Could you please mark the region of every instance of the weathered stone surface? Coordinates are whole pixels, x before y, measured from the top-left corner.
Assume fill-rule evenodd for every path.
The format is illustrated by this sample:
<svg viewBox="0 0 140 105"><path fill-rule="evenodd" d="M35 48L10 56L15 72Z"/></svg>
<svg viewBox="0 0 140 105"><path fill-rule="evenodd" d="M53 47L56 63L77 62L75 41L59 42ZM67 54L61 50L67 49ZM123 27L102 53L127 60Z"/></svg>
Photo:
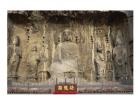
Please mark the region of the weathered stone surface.
<svg viewBox="0 0 140 105"><path fill-rule="evenodd" d="M8 77L11 81L24 82L44 82L51 81L55 82L57 77L59 82L64 82L66 78L70 83L75 81L80 83L85 82L89 83L90 82L113 81L117 81L119 82L133 80L133 34L132 30L133 20L131 15L131 17L124 12L118 11L61 11L9 11L8 14ZM18 37L20 44L18 45L14 44L15 37ZM12 50L16 50L13 54ZM11 75L12 70L13 71L12 76Z"/></svg>

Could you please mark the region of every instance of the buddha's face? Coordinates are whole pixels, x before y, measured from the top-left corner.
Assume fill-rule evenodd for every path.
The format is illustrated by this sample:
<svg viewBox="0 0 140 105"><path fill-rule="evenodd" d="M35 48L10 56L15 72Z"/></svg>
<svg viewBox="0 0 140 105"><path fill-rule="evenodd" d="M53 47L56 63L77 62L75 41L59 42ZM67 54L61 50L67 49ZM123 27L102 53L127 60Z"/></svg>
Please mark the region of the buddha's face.
<svg viewBox="0 0 140 105"><path fill-rule="evenodd" d="M70 31L69 30L65 30L64 33L65 35L69 35Z"/></svg>
<svg viewBox="0 0 140 105"><path fill-rule="evenodd" d="M72 39L71 33L70 30L65 30L63 33L64 42L65 41L71 41Z"/></svg>

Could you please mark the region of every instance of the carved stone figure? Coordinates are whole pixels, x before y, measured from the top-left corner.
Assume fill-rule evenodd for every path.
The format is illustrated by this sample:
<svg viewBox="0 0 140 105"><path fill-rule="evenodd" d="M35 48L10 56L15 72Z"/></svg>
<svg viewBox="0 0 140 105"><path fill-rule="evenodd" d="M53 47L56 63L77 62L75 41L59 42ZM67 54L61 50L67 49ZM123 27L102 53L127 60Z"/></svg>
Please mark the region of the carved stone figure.
<svg viewBox="0 0 140 105"><path fill-rule="evenodd" d="M70 30L64 30L64 32L63 32L60 40L58 45L57 46L54 59L53 58L53 62L51 66L51 73L53 76L52 78L55 80L56 77L58 81L63 82L64 82L66 76L67 78L71 79L68 77L72 77L68 75L64 75L66 74L70 74L71 76L71 72L74 76L75 74L75 79L77 75L78 78L78 62L79 56L79 52L78 48L79 49L76 43L73 43L71 39L72 37L70 33ZM61 40L61 39L62 39L62 43Z"/></svg>
<svg viewBox="0 0 140 105"><path fill-rule="evenodd" d="M122 34L120 30L118 30L116 40L116 45L113 50L113 56L115 64L115 70L116 80L124 80L128 78L127 75L128 75L127 72L127 51L125 46L123 42L123 39Z"/></svg>
<svg viewBox="0 0 140 105"><path fill-rule="evenodd" d="M19 37L17 36L15 36L13 40L13 42L11 48L9 49L10 51L9 52L11 56L10 55L9 64L9 70L8 74L9 72L8 76L10 77L17 78L18 74L17 75L19 64L20 64L20 60L22 56L21 55L21 50L19 44Z"/></svg>
<svg viewBox="0 0 140 105"><path fill-rule="evenodd" d="M31 50L31 51L28 56L27 63L28 71L26 72L28 72L27 76L27 80L32 80L30 81L34 80L32 81L38 80L38 66L40 61L40 57L38 52L37 51L37 47L35 46L33 46Z"/></svg>
<svg viewBox="0 0 140 105"><path fill-rule="evenodd" d="M48 44L44 45L41 51L41 55L40 60L41 58L41 64L42 66L40 71L39 72L39 80L41 81L45 81L49 78L49 74L48 69L49 71L48 64L48 45L46 45Z"/></svg>
<svg viewBox="0 0 140 105"><path fill-rule="evenodd" d="M105 80L105 59L102 45L101 40L102 39L98 38L96 40L96 46L95 50L96 52L95 61L97 69L97 72L98 80Z"/></svg>
<svg viewBox="0 0 140 105"><path fill-rule="evenodd" d="M113 76L113 71L112 58L111 53L112 52L108 51L106 53L107 62L106 60L106 78L108 81L112 81L114 79Z"/></svg>

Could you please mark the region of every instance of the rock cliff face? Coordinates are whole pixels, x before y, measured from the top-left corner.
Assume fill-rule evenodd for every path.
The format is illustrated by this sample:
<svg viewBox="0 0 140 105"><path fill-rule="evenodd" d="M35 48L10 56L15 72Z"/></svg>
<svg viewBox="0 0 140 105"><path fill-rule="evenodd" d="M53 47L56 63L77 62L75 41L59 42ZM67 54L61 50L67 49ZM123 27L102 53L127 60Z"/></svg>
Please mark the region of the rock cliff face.
<svg viewBox="0 0 140 105"><path fill-rule="evenodd" d="M85 82L112 81L126 81L133 80L133 19L133 15L132 11L103 11L105 12L99 11L8 11L8 80L16 82L45 82L58 79L61 82L65 81L65 78L71 81L75 79L77 82L81 80Z"/></svg>

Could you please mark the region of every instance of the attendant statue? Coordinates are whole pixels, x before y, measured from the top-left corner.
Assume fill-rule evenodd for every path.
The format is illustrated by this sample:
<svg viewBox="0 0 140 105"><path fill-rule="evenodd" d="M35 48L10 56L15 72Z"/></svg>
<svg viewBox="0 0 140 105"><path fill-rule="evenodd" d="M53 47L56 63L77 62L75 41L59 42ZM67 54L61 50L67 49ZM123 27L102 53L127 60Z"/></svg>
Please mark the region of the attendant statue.
<svg viewBox="0 0 140 105"><path fill-rule="evenodd" d="M48 57L49 59L48 52L48 45L46 45L48 44L44 45L41 51L41 58L40 56L41 60L40 59L41 63L41 70L39 72L39 80L41 81L45 81L49 78L49 74L48 69L49 71L48 64L48 60L49 62Z"/></svg>
<svg viewBox="0 0 140 105"><path fill-rule="evenodd" d="M95 62L97 69L97 74L98 78L97 76L98 80L104 80L105 78L105 61L104 52L101 40L102 39L98 38L96 40L95 47L96 45L95 49L96 53L95 58Z"/></svg>
<svg viewBox="0 0 140 105"><path fill-rule="evenodd" d="M11 55L9 60L9 64L8 68L9 66L8 76L10 77L17 78L18 74L17 71L18 73L19 63L20 65L20 60L22 56L21 57L22 53L21 55L21 50L19 44L19 37L17 36L15 36L13 40L13 42L11 48L9 49L10 51L9 52L10 54L8 55Z"/></svg>
<svg viewBox="0 0 140 105"><path fill-rule="evenodd" d="M123 80L128 78L127 75L127 52L124 42L122 34L123 33L119 30L118 29L116 40L116 44L114 48L113 49L113 57L115 65L115 72L116 80Z"/></svg>
<svg viewBox="0 0 140 105"><path fill-rule="evenodd" d="M40 56L37 50L37 46L33 46L30 53L29 53L27 61L27 65L28 69L27 74L27 79L33 81L39 80L38 79L38 66L40 62Z"/></svg>

